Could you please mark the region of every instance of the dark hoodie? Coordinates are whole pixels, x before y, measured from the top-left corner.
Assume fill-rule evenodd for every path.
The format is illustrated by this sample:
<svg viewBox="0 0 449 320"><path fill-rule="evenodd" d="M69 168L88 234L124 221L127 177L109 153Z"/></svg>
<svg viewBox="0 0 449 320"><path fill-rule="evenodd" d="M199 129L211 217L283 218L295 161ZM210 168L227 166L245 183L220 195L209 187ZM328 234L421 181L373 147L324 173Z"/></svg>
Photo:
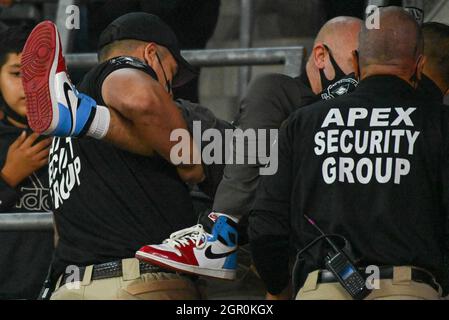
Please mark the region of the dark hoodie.
<svg viewBox="0 0 449 320"><path fill-rule="evenodd" d="M53 250L53 232L49 231L0 231L0 299L36 299L44 281L51 261ZM0 177L0 214L20 212L45 212L50 210L50 203L48 191L48 167L44 167L27 178L16 188L11 187ZM0 125L0 164L2 169L5 163L9 147L19 136L23 130L9 124L6 120L1 120Z"/></svg>

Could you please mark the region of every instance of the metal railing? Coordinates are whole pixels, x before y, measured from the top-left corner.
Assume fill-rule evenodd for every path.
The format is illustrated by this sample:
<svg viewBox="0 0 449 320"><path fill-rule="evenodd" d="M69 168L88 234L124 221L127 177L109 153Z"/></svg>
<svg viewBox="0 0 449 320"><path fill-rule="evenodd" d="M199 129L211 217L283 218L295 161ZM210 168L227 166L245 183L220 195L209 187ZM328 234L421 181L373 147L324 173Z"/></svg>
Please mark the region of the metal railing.
<svg viewBox="0 0 449 320"><path fill-rule="evenodd" d="M53 230L53 212L44 212L36 213L28 212L26 213L0 213L0 232L15 231L49 231ZM190 194L192 198L198 201L205 202L212 202L212 199L200 192L192 191Z"/></svg>
<svg viewBox="0 0 449 320"><path fill-rule="evenodd" d="M43 213L16 213L0 214L0 231L48 231L52 230L53 226L53 213L49 212L45 212Z"/></svg>
<svg viewBox="0 0 449 320"><path fill-rule="evenodd" d="M199 67L223 67L238 66L261 65L284 65L284 74L292 76L299 76L305 53L304 47L299 46L297 47L282 47L264 48L242 49L199 50L182 51L182 55L193 65ZM93 53L86 53L84 54L70 54L66 55L66 60L69 68L89 68L98 63L97 54Z"/></svg>

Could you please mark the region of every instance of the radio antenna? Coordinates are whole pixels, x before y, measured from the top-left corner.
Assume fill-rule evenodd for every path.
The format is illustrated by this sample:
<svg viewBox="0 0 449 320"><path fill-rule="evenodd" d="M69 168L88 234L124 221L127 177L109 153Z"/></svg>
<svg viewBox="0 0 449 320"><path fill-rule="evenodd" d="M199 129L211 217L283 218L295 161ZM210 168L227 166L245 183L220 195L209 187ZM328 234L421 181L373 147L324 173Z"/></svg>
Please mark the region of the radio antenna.
<svg viewBox="0 0 449 320"><path fill-rule="evenodd" d="M313 220L308 216L305 213L304 215L305 219L321 234L335 251L335 252L339 252L340 251L336 246L329 238L319 227L314 220Z"/></svg>

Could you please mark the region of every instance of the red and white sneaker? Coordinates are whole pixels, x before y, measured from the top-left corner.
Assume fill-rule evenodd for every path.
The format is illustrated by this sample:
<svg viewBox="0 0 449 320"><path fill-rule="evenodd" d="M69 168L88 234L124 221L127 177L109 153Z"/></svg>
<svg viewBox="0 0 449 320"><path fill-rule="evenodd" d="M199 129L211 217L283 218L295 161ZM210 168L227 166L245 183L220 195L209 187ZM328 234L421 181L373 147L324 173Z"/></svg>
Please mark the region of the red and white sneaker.
<svg viewBox="0 0 449 320"><path fill-rule="evenodd" d="M137 259L168 269L181 272L206 276L215 278L232 280L236 279L238 238L237 229L237 225L230 217L223 215L219 216L212 214L208 216L216 219L212 230L212 234L206 232L201 224L173 233L163 244L157 245L148 245L141 248L136 254Z"/></svg>
<svg viewBox="0 0 449 320"><path fill-rule="evenodd" d="M38 24L29 35L22 53L21 64L22 81L27 101L27 117L30 128L34 131L41 134L60 137L77 136L83 136L90 127L97 111L97 105L95 101L86 95L79 93L71 82L67 72L65 61L62 50L60 38L55 24L50 21L45 21Z"/></svg>

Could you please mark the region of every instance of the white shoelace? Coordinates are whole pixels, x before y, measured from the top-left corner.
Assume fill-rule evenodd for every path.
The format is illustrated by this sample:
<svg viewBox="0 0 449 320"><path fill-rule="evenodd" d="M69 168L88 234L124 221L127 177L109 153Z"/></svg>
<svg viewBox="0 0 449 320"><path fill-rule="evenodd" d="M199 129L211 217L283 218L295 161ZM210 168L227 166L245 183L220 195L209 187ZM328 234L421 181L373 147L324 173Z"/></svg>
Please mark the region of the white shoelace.
<svg viewBox="0 0 449 320"><path fill-rule="evenodd" d="M174 248L177 248L189 245L191 241L194 242L197 248L200 249L204 248L207 242L207 238L208 234L204 229L202 225L198 224L198 225L188 228L181 230L170 235L170 238L163 242ZM202 242L201 244L201 240L205 240Z"/></svg>

